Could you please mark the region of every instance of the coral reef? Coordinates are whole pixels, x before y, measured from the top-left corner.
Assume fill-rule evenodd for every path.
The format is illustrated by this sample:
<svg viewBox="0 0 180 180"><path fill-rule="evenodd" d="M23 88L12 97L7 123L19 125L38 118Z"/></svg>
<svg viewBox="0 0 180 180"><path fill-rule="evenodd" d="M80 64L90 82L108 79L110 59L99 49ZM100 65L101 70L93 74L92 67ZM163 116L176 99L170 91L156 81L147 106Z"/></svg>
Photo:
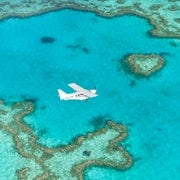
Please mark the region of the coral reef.
<svg viewBox="0 0 180 180"><path fill-rule="evenodd" d="M127 56L123 61L123 63L128 69L129 70L134 73L140 75L147 77L151 75L153 73L159 70L164 66L165 62L163 58L159 55L155 54L134 54Z"/></svg>
<svg viewBox="0 0 180 180"><path fill-rule="evenodd" d="M44 37L41 37L41 43L45 44L50 43L51 43L55 42L55 38L46 36L42 36Z"/></svg>
<svg viewBox="0 0 180 180"><path fill-rule="evenodd" d="M104 166L113 167L119 169L125 169L131 167L132 163L132 157L118 144L127 137L127 131L125 126L116 123L112 121L108 121L105 127L97 130L93 132L87 134L83 136L77 137L75 141L71 144L65 146L61 146L53 148L50 148L38 143L38 138L35 134L33 129L29 125L25 123L24 118L32 113L35 109L34 103L27 101L10 104L7 104L0 100L0 138L3 140L2 136L10 138L5 144L5 148L8 143L8 147L13 147L14 151L13 154L18 154L17 162L19 162L14 173L14 177L16 176L20 179L80 179L78 180L84 179L84 170L90 166Z"/></svg>
<svg viewBox="0 0 180 180"><path fill-rule="evenodd" d="M73 0L75 1L67 0L55 0L51 1L49 0L45 1L39 0L28 1L22 0L12 1L8 0L4 0L4 1L0 3L0 19L11 17L25 17L39 14L50 11L63 9L67 8L90 11L96 13L99 15L106 17L110 17L127 14L133 14L142 17L147 18L154 27L150 34L161 37L173 37L180 38L180 27L179 18L180 0L169 1L171 0L159 0L158 2L141 0L142 1L134 0L110 0L112 1L107 0L101 1L103 0Z"/></svg>

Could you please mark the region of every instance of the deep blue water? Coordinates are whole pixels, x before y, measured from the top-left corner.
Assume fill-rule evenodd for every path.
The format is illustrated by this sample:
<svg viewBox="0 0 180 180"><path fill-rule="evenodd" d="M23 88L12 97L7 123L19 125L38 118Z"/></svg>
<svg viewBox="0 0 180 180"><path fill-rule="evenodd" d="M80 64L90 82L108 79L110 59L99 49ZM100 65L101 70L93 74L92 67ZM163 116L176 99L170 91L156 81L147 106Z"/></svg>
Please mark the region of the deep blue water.
<svg viewBox="0 0 180 180"><path fill-rule="evenodd" d="M102 18L90 13L68 10L56 12L50 13L44 15L23 19L12 18L0 22L0 96L9 101L19 100L25 98L36 100L37 106L37 111L29 118L25 120L39 133L41 142L49 146L61 143L68 143L71 139L79 134L84 134L88 131L92 131L93 127L89 122L94 118L101 116L105 119L111 118L116 121L128 125L129 137L123 144L135 159L133 167L124 172L109 169L99 168L91 168L86 171L86 180L106 180L126 179L130 180L179 179L180 163L179 153L180 149L179 134L180 136L180 73L179 69L180 65L180 40L151 37L147 32L152 28L148 22L144 19L133 16L125 16L108 19ZM166 61L165 67L160 71L149 78L136 79L133 75L127 74L123 69L120 62L124 56L130 53L161 53ZM96 87L99 96L86 102L72 101L60 101L57 94L57 89L61 88L68 92L73 92L66 84L75 82L86 88L92 88ZM51 44L42 44L40 40L42 36L50 36L57 40ZM169 43L174 42L179 46L175 47ZM132 80L135 82L133 88L131 85Z"/></svg>

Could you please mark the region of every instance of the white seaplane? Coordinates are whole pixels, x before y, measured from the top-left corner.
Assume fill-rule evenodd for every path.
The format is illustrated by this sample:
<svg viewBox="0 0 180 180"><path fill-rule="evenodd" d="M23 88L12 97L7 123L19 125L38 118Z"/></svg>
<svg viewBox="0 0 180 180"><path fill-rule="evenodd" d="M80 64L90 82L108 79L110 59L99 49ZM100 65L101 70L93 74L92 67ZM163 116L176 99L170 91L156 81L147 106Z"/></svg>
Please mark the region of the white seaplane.
<svg viewBox="0 0 180 180"><path fill-rule="evenodd" d="M92 98L98 96L96 93L98 91L95 89L89 89L91 90L85 89L83 88L78 85L79 84L74 83L71 83L67 85L76 91L77 92L66 94L68 93L65 93L62 89L58 89L58 93L60 98L60 100L87 100L88 98Z"/></svg>

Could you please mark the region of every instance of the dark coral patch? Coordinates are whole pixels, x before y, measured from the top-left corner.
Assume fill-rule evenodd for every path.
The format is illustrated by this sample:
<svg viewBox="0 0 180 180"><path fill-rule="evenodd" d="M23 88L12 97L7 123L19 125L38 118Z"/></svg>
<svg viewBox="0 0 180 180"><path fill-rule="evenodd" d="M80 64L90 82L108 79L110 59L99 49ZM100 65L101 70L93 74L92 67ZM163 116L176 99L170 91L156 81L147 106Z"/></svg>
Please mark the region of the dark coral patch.
<svg viewBox="0 0 180 180"><path fill-rule="evenodd" d="M85 47L80 44L73 44L75 45L71 44L67 44L69 45L65 45L67 46L65 47L73 50L76 50L77 49L82 51L83 53L88 54L90 53L90 50L86 47Z"/></svg>
<svg viewBox="0 0 180 180"><path fill-rule="evenodd" d="M136 85L136 81L135 80L131 80L129 84L131 86L129 87L134 87Z"/></svg>
<svg viewBox="0 0 180 180"><path fill-rule="evenodd" d="M91 151L86 150L84 151L83 152L83 156L85 156L89 157L91 155Z"/></svg>
<svg viewBox="0 0 180 180"><path fill-rule="evenodd" d="M174 41L172 41L168 43L171 45L171 46L176 48L177 46L178 48L178 44Z"/></svg>
<svg viewBox="0 0 180 180"><path fill-rule="evenodd" d="M40 100L36 97L34 97L24 94L20 96L22 97L22 99L26 101L29 101L33 103L36 103Z"/></svg>
<svg viewBox="0 0 180 180"><path fill-rule="evenodd" d="M96 129L104 127L108 119L110 119L110 115L105 115L107 114L103 115L99 114L101 115L96 116L89 120L89 124L92 125L94 129Z"/></svg>
<svg viewBox="0 0 180 180"><path fill-rule="evenodd" d="M82 50L85 54L89 54L90 52L88 48L87 47L83 47L81 48Z"/></svg>
<svg viewBox="0 0 180 180"><path fill-rule="evenodd" d="M54 43L55 42L55 38L46 36L42 36L44 37L41 37L41 43L45 44L50 43Z"/></svg>

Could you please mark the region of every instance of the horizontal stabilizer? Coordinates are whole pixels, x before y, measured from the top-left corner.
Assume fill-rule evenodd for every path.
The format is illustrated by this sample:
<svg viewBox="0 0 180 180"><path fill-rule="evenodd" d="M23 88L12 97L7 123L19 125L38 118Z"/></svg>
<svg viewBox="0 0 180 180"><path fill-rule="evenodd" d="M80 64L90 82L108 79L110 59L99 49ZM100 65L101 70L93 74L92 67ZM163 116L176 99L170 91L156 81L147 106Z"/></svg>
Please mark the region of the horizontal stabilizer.
<svg viewBox="0 0 180 180"><path fill-rule="evenodd" d="M65 99L63 98L67 97L67 92L66 94L63 90L59 89L58 88L58 92L60 99Z"/></svg>

